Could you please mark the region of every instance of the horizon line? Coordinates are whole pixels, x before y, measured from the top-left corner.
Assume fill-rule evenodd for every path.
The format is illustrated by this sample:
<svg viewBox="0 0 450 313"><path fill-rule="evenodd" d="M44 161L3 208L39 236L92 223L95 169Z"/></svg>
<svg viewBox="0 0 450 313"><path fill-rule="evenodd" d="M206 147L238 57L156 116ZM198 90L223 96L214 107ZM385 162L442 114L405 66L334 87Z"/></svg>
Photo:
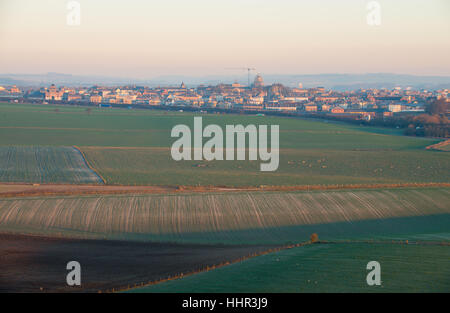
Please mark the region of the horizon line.
<svg viewBox="0 0 450 313"><path fill-rule="evenodd" d="M69 76L93 77L112 78L130 79L139 80L149 80L158 78L163 77L181 77L200 78L204 77L227 76L235 76L237 75L217 74L191 74L193 75L185 74L164 74L145 78L141 78L126 76L117 75L99 74L75 74L71 73L48 71L50 72L30 73L21 73L17 72L13 73L0 73L0 76L5 76L9 75L18 76L22 75L27 76L42 76L51 74ZM450 74L446 75L438 74L416 74L393 72L358 72L354 73L350 72L332 72L310 73L272 73L256 72L263 76L314 76L337 75L392 75L403 76L426 77L441 77L450 78ZM247 76L243 74L239 76Z"/></svg>

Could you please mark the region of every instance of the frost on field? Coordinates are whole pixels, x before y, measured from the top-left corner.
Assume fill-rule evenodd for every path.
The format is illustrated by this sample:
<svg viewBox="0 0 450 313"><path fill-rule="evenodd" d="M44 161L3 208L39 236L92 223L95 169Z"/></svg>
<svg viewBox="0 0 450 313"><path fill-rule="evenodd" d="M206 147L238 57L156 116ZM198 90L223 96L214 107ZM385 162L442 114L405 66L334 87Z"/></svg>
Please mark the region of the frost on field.
<svg viewBox="0 0 450 313"><path fill-rule="evenodd" d="M97 183L102 183L101 178L87 165L86 161L80 151L73 147L30 146L6 146L0 148L0 182L50 183L88 184Z"/></svg>

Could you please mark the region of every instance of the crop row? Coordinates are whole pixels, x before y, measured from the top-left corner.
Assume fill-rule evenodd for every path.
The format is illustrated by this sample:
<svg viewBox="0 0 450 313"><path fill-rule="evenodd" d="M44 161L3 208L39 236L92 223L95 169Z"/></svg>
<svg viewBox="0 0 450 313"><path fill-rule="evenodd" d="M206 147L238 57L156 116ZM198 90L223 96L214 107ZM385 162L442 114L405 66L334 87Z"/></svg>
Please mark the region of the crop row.
<svg viewBox="0 0 450 313"><path fill-rule="evenodd" d="M127 235L137 235L139 239L165 241L188 239L193 234L206 237L221 234L238 237L245 232L247 237L260 237L286 228L295 239L296 230L291 227L300 226L307 230L310 225L345 223L372 220L383 220L395 218L418 217L450 214L450 189L446 188L412 189L392 190L365 190L310 192L211 194L116 196L72 197L17 199L5 199L0 201L0 231L20 230L22 232L50 232L60 231L63 236L71 233L100 235L105 237Z"/></svg>

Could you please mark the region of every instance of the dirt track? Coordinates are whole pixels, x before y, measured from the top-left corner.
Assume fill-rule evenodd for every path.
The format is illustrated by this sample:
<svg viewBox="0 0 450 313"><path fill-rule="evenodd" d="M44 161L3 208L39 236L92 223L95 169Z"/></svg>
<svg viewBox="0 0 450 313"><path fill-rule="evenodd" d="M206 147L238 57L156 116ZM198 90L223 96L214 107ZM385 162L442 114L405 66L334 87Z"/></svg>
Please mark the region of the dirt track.
<svg viewBox="0 0 450 313"><path fill-rule="evenodd" d="M446 151L442 149L450 144L450 139L446 140L445 140L433 145L427 146L426 149L429 150L431 149L443 151Z"/></svg>
<svg viewBox="0 0 450 313"><path fill-rule="evenodd" d="M0 183L0 198L13 197L42 196L73 195L96 195L119 194L156 194L179 193L194 193L217 192L232 192L255 191L298 191L321 190L358 189L402 188L407 187L450 187L450 183L415 183L393 184L375 184L341 185L310 185L288 186L271 186L249 187L231 187L209 186L127 186L101 185L69 185L47 184L43 185L29 184Z"/></svg>

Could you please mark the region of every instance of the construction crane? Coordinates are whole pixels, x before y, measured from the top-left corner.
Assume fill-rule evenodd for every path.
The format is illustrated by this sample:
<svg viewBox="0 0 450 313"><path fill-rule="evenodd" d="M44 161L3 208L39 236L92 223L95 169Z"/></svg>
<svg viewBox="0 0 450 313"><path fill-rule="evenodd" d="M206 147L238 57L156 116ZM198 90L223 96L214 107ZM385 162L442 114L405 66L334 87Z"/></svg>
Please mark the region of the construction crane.
<svg viewBox="0 0 450 313"><path fill-rule="evenodd" d="M255 71L257 69L255 68L244 67L240 67L238 68L226 68L226 70L246 70L248 73L248 85L250 88L250 79L251 71Z"/></svg>

